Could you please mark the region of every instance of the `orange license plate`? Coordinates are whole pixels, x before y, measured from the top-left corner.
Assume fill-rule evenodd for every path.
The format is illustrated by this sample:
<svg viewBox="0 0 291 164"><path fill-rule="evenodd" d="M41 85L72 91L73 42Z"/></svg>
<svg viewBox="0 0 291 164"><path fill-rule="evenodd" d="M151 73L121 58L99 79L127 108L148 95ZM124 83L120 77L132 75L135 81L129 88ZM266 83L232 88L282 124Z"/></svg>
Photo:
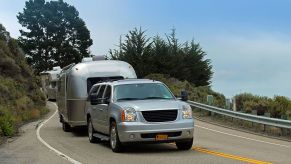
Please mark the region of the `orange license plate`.
<svg viewBox="0 0 291 164"><path fill-rule="evenodd" d="M168 135L156 135L156 141L168 140L166 139L168 139Z"/></svg>

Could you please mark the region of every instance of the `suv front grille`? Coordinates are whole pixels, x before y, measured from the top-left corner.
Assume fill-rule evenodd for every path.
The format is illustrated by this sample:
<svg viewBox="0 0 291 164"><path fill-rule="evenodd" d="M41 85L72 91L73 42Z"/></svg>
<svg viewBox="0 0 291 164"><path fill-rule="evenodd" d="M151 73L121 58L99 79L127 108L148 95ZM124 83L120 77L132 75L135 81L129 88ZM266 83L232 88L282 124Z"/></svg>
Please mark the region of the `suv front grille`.
<svg viewBox="0 0 291 164"><path fill-rule="evenodd" d="M155 110L153 111L142 111L142 114L145 120L149 122L160 122L175 121L177 117L178 110Z"/></svg>

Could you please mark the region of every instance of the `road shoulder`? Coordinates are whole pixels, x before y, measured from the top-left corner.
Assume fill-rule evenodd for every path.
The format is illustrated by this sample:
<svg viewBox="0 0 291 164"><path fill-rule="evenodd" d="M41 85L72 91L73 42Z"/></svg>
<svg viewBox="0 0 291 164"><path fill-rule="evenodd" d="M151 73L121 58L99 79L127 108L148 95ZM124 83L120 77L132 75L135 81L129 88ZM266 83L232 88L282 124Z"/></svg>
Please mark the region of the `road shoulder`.
<svg viewBox="0 0 291 164"><path fill-rule="evenodd" d="M7 140L5 143L0 146L0 158L1 164L23 163L38 164L63 163L67 163L69 162L57 156L51 151L48 148L41 144L41 142L37 140L36 131L39 124L44 120L53 114L55 110L52 106L52 103L48 102L47 105L50 110L48 114L43 118L40 120L28 123L19 128L19 136L17 136Z"/></svg>

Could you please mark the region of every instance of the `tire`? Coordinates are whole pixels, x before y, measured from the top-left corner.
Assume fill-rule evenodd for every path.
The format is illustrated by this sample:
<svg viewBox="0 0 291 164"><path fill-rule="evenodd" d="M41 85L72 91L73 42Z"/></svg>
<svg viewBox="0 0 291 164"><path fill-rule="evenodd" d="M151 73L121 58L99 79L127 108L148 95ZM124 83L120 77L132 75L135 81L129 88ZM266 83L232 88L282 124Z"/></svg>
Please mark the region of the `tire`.
<svg viewBox="0 0 291 164"><path fill-rule="evenodd" d="M88 119L87 126L88 134L89 142L91 143L95 143L100 142L100 139L93 136L93 135L95 131L90 117Z"/></svg>
<svg viewBox="0 0 291 164"><path fill-rule="evenodd" d="M193 142L193 138L187 141L178 141L177 140L176 145L179 150L188 150L192 148Z"/></svg>
<svg viewBox="0 0 291 164"><path fill-rule="evenodd" d="M110 140L110 146L113 152L118 153L118 152L122 152L123 148L118 136L118 132L116 124L117 123L113 121L112 123L111 121L110 128L110 137L109 142Z"/></svg>
<svg viewBox="0 0 291 164"><path fill-rule="evenodd" d="M62 125L63 131L68 132L72 131L71 130L71 129L70 125L63 120L62 123Z"/></svg>

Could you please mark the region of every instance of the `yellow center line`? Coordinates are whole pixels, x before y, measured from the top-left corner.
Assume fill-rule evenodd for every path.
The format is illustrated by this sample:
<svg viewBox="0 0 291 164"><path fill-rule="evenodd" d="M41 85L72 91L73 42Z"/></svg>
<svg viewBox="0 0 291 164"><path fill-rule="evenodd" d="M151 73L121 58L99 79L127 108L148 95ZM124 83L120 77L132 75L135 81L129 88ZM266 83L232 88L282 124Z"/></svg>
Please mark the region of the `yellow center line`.
<svg viewBox="0 0 291 164"><path fill-rule="evenodd" d="M240 161L248 163L257 164L271 164L273 163L257 160L253 159L239 156L225 153L214 151L199 147L195 146L191 148L193 149L192 150L198 151L199 152L208 154L222 157L231 159ZM174 145L173 143L170 144Z"/></svg>
<svg viewBox="0 0 291 164"><path fill-rule="evenodd" d="M223 153L215 151L208 150L203 148L197 147L192 147L192 150L198 151L200 152L209 154L218 156L231 159L237 160L249 163L256 164L272 164L269 162L261 161L253 159L242 157L230 154Z"/></svg>

